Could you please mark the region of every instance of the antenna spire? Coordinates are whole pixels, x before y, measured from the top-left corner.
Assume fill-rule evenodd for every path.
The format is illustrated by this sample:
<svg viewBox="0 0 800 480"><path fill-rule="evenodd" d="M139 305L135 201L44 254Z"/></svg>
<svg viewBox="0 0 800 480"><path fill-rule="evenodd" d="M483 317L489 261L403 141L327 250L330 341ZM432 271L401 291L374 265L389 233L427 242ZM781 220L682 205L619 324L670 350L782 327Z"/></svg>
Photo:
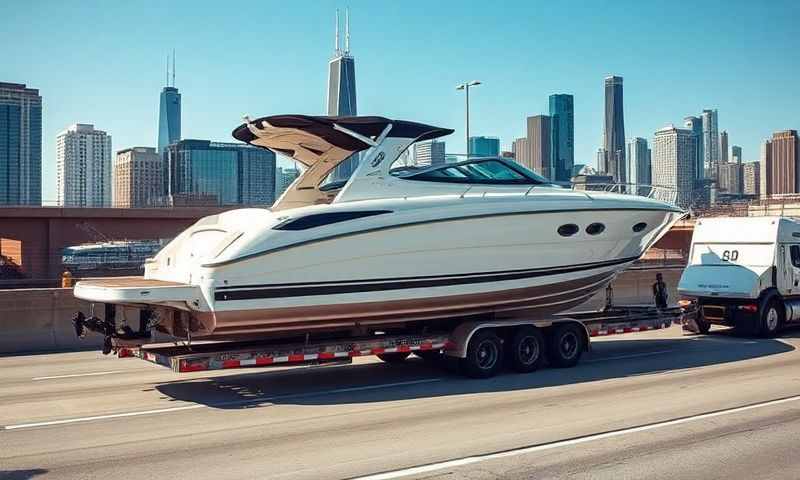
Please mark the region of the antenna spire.
<svg viewBox="0 0 800 480"><path fill-rule="evenodd" d="M340 37L339 28L340 24L339 9L336 9L336 17L335 40L335 53L337 56L339 55L341 50L340 47Z"/></svg>
<svg viewBox="0 0 800 480"><path fill-rule="evenodd" d="M347 7L346 10L346 15L345 38L345 54L349 54L350 50L350 42L349 11L349 7Z"/></svg>
<svg viewBox="0 0 800 480"><path fill-rule="evenodd" d="M175 50L173 47L172 64L172 86L175 87Z"/></svg>
<svg viewBox="0 0 800 480"><path fill-rule="evenodd" d="M166 81L165 86L169 86L169 56L167 53L166 64Z"/></svg>

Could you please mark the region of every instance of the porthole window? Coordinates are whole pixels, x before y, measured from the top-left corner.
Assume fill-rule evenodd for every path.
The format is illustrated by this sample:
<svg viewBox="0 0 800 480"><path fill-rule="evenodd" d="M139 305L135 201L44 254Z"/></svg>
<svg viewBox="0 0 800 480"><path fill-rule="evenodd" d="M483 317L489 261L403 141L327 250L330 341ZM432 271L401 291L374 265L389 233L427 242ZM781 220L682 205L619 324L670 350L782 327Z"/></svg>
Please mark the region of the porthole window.
<svg viewBox="0 0 800 480"><path fill-rule="evenodd" d="M632 227L632 230L637 233L643 231L647 226L648 225L644 222L640 222L636 224Z"/></svg>
<svg viewBox="0 0 800 480"><path fill-rule="evenodd" d="M559 235L566 237L571 236L575 234L579 231L579 227L574 224L566 224L559 227L557 231Z"/></svg>
<svg viewBox="0 0 800 480"><path fill-rule="evenodd" d="M601 233L605 230L605 225L601 223L592 223L586 227L586 233L590 235L597 235Z"/></svg>

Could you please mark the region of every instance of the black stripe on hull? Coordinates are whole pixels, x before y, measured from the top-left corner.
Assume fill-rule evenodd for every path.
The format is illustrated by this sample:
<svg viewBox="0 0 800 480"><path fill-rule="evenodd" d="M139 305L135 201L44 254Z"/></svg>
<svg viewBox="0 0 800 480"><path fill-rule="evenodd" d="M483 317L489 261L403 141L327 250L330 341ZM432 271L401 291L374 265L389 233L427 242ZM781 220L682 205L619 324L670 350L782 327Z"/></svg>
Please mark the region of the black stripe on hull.
<svg viewBox="0 0 800 480"><path fill-rule="evenodd" d="M368 283L354 283L347 281L337 284L310 284L296 285L291 284L262 286L257 288L229 287L239 289L219 291L215 292L215 301L246 300L341 294L382 291L462 285L534 278L584 271L599 268L618 265L636 260L637 256L600 262L557 267L531 269L520 271L508 271L497 273L461 274L470 276L451 276L444 278L408 277L386 281L372 281Z"/></svg>

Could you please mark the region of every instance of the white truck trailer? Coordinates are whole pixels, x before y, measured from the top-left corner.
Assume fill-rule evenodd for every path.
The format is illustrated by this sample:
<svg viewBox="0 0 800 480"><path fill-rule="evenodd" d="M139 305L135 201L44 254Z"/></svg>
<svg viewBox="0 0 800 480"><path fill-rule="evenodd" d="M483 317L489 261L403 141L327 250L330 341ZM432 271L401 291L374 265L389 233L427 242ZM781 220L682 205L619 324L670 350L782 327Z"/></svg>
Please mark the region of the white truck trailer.
<svg viewBox="0 0 800 480"><path fill-rule="evenodd" d="M785 325L800 321L800 222L791 218L771 216L767 217L742 217L704 218L697 220L694 230L688 264L679 282L678 292L681 297L696 302L696 329L701 333L707 333L712 324L731 326L746 333L768 337L774 335Z"/></svg>

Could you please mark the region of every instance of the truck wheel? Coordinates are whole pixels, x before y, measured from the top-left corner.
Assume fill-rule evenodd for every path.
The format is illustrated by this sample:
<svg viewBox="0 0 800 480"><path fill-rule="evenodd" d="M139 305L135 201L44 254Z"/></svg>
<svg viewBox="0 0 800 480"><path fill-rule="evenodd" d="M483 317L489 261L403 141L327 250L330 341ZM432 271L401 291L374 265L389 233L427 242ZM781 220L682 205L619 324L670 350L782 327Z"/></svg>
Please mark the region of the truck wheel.
<svg viewBox="0 0 800 480"><path fill-rule="evenodd" d="M774 298L772 300L768 301L760 316L759 334L763 337L770 338L776 335L784 321L783 316L783 311L778 300Z"/></svg>
<svg viewBox="0 0 800 480"><path fill-rule="evenodd" d="M392 364L404 362L410 354L410 352L391 352L389 353L377 354L376 356L381 360L386 363Z"/></svg>
<svg viewBox="0 0 800 480"><path fill-rule="evenodd" d="M464 374L472 378L488 378L493 376L502 368L503 356L503 345L501 339L491 330L485 329L476 332L470 340L467 348L466 357L460 360L460 365Z"/></svg>
<svg viewBox="0 0 800 480"><path fill-rule="evenodd" d="M708 334L712 325L709 322L705 320L702 311L702 307L698 305L698 310L695 319L695 323L698 328L698 333L703 334Z"/></svg>
<svg viewBox="0 0 800 480"><path fill-rule="evenodd" d="M526 373L534 371L541 367L545 357L545 342L544 337L539 329L531 326L523 326L518 328L507 350L507 356L511 366L514 370L520 373Z"/></svg>
<svg viewBox="0 0 800 480"><path fill-rule="evenodd" d="M565 368L575 366L578 362L582 354L585 347L584 332L581 331L579 326L571 323L568 323L557 326L549 335L549 343L547 351L547 355L551 365L558 368Z"/></svg>

